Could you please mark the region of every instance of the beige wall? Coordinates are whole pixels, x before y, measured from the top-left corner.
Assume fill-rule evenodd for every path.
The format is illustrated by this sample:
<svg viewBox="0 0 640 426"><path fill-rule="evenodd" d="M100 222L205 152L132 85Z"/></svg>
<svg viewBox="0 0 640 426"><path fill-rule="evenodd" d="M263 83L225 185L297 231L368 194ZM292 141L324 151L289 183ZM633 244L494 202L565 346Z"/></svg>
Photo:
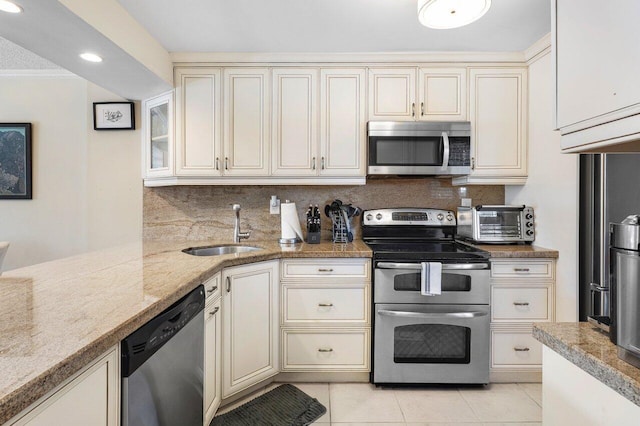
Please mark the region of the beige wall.
<svg viewBox="0 0 640 426"><path fill-rule="evenodd" d="M525 186L505 187L505 200L507 204L526 204L534 207L536 216L536 239L535 244L557 250L561 253L557 263L556 313L558 321L577 321L577 289L578 275L577 268L578 192L578 156L574 154L560 154L560 134L552 130L553 80L551 55L547 54L530 65L529 73L529 177Z"/></svg>
<svg viewBox="0 0 640 426"><path fill-rule="evenodd" d="M31 122L33 130L33 200L0 200L0 241L9 240L11 244L2 269L7 270L55 259L94 249L139 239L141 234L141 223L140 136L139 131L107 132L94 132L92 123L91 106L93 101L119 100L115 96L78 77L71 75L0 75L0 116L2 122Z"/></svg>

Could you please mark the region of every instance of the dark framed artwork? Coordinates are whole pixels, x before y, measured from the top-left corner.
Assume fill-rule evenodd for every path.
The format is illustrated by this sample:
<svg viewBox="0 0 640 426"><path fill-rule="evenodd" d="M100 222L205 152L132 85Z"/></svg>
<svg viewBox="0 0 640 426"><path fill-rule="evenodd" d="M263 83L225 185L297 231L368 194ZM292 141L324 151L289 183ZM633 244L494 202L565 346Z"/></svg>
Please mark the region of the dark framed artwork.
<svg viewBox="0 0 640 426"><path fill-rule="evenodd" d="M31 123L0 123L0 199L32 199L32 152Z"/></svg>
<svg viewBox="0 0 640 426"><path fill-rule="evenodd" d="M134 102L95 102L93 106L94 130L131 130L135 129L134 107Z"/></svg>

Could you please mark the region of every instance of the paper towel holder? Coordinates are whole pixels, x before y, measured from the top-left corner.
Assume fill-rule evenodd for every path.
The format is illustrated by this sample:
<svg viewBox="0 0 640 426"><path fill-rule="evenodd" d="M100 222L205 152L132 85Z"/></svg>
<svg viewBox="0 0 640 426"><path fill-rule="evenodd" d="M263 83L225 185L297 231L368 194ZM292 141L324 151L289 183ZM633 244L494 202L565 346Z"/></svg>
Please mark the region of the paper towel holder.
<svg viewBox="0 0 640 426"><path fill-rule="evenodd" d="M287 245L285 246L294 245L302 242L301 238L296 237L292 238L279 238L278 242L279 242L280 245ZM291 202L290 200L286 199L284 204L287 204Z"/></svg>

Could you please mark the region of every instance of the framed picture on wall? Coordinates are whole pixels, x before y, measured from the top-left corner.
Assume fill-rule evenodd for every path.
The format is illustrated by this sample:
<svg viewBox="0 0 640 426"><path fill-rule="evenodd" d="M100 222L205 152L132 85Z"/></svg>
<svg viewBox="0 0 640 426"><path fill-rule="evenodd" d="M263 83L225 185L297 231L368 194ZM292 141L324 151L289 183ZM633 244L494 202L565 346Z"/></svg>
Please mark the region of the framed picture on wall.
<svg viewBox="0 0 640 426"><path fill-rule="evenodd" d="M93 104L94 130L131 130L135 129L134 110L134 102L98 102Z"/></svg>
<svg viewBox="0 0 640 426"><path fill-rule="evenodd" d="M32 199L32 152L31 123L0 123L0 199Z"/></svg>

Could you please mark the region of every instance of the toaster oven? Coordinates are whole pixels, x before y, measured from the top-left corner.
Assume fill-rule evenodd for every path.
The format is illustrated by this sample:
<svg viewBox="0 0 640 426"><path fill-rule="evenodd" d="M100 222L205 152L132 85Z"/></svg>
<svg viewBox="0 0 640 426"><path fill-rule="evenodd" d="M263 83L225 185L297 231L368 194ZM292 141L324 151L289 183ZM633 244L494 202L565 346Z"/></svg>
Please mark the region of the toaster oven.
<svg viewBox="0 0 640 426"><path fill-rule="evenodd" d="M530 243L534 241L535 236L534 212L532 207L525 206L495 205L478 205L474 207L457 207L457 236L478 243L497 243L501 244L512 243Z"/></svg>

